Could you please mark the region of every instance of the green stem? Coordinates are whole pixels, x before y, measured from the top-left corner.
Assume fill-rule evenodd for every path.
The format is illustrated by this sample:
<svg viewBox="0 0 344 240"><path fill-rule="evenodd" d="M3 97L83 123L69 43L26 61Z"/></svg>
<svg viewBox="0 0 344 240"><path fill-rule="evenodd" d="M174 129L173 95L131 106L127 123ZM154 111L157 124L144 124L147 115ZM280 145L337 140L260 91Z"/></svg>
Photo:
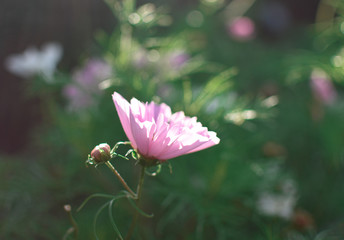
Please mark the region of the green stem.
<svg viewBox="0 0 344 240"><path fill-rule="evenodd" d="M142 188L144 180L145 172L145 168L146 167L142 166L140 176L139 182L137 188L137 195L136 203L138 207L140 207L140 203L142 192ZM126 238L125 236L125 240L130 240L134 232L137 221L138 221L139 213L138 211L135 211L135 215L134 216L128 232Z"/></svg>
<svg viewBox="0 0 344 240"><path fill-rule="evenodd" d="M120 28L121 33L120 36L120 41L119 48L120 52L119 57L120 55L120 59L119 59L122 66L126 66L128 63L130 59L129 58L129 54L131 53L132 43L132 27L128 24L123 22Z"/></svg>
<svg viewBox="0 0 344 240"><path fill-rule="evenodd" d="M112 150L109 152L113 153L116 153L116 151L120 145L130 145L131 144L130 141L123 141L125 142L120 142L116 143Z"/></svg>
<svg viewBox="0 0 344 240"><path fill-rule="evenodd" d="M104 163L110 168L110 169L117 177L124 187L132 196L132 197L137 198L137 196L131 189L127 184L124 179L123 179L119 173L110 162L111 161L108 161Z"/></svg>

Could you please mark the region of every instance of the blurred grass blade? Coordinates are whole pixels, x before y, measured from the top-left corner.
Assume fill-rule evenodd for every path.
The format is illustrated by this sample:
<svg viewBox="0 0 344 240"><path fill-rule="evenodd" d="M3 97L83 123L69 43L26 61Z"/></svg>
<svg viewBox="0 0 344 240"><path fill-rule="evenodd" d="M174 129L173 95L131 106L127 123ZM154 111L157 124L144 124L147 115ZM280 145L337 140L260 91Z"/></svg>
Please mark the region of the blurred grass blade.
<svg viewBox="0 0 344 240"><path fill-rule="evenodd" d="M216 96L228 90L232 85L233 84L231 80L233 76L237 74L237 70L235 68L231 68L229 69L224 71L219 74L207 82L202 91L196 98L190 106L190 109L191 113L195 114L200 111L203 106L210 101Z"/></svg>

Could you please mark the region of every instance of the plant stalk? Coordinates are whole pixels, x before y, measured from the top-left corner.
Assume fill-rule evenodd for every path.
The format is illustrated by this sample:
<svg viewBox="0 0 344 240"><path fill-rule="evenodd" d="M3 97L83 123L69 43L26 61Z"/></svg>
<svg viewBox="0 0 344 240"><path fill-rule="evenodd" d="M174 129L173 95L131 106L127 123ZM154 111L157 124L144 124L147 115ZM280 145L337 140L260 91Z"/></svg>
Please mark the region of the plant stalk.
<svg viewBox="0 0 344 240"><path fill-rule="evenodd" d="M68 229L64 237L63 238L63 239L67 239L69 235L73 233L74 237L75 240L79 239L78 238L78 226L75 220L72 215L71 211L71 207L70 205L66 205L65 204L64 209L68 215L68 217L72 225L72 227Z"/></svg>
<svg viewBox="0 0 344 240"><path fill-rule="evenodd" d="M142 166L140 175L139 184L138 182L136 197L137 195L136 203L138 208L140 207L140 203L142 192L142 188L144 180L145 172L145 166ZM138 221L139 213L138 211L135 211L135 215L134 216L128 232L126 238L125 236L125 240L130 240L134 232L137 221Z"/></svg>
<svg viewBox="0 0 344 240"><path fill-rule="evenodd" d="M104 163L110 168L110 169L117 177L122 184L125 189L131 194L133 198L137 198L137 196L131 189L127 184L124 179L123 179L119 173L110 162L111 161L108 161Z"/></svg>

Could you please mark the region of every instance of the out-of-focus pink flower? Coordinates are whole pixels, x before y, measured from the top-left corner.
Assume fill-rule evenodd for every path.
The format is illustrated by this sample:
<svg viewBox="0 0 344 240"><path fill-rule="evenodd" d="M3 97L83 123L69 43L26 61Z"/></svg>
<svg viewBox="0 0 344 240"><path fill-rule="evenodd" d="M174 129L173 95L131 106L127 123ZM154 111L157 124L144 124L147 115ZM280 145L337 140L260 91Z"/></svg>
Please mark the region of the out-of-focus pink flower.
<svg viewBox="0 0 344 240"><path fill-rule="evenodd" d="M117 112L123 128L132 146L144 159L149 160L153 163L160 162L186 154L202 150L218 144L220 140L213 131L210 131L199 122L196 117L186 117L183 112L177 112L172 114L170 107L164 103L158 104L153 102L149 103L143 103L134 98L129 102L116 92L114 92L113 97Z"/></svg>
<svg viewBox="0 0 344 240"><path fill-rule="evenodd" d="M93 105L94 104L94 100L91 95L82 90L81 88L74 84L69 84L65 86L63 90L63 94L68 101L68 109L71 111L76 111L85 109Z"/></svg>
<svg viewBox="0 0 344 240"><path fill-rule="evenodd" d="M68 108L72 111L76 111L86 109L96 103L95 96L100 95L102 92L99 86L100 83L108 78L112 76L112 70L111 66L104 61L97 59L89 59L83 68L78 70L74 72L73 77L73 82L65 86L63 93L66 98L69 102Z"/></svg>
<svg viewBox="0 0 344 240"><path fill-rule="evenodd" d="M255 29L255 25L253 21L250 18L246 17L239 17L230 22L227 27L228 33L234 38L238 40L242 40L243 41L252 39L254 37Z"/></svg>
<svg viewBox="0 0 344 240"><path fill-rule="evenodd" d="M190 57L185 51L181 50L177 50L175 51L170 53L170 54L168 57L170 67L176 70L178 70L184 66L190 58Z"/></svg>
<svg viewBox="0 0 344 240"><path fill-rule="evenodd" d="M149 61L148 58L148 54L147 50L140 48L135 52L133 56L132 63L135 68L140 69L144 68L148 65Z"/></svg>
<svg viewBox="0 0 344 240"><path fill-rule="evenodd" d="M316 98L325 104L332 104L335 100L337 96L337 93L331 81L327 75L325 73L314 70L311 75L311 87L314 94Z"/></svg>
<svg viewBox="0 0 344 240"><path fill-rule="evenodd" d="M110 65L103 61L99 59L90 59L83 68L76 71L73 75L73 80L77 83L83 88L89 91L95 92L99 92L99 88L98 86L101 81L105 80L111 76L112 74L112 69Z"/></svg>

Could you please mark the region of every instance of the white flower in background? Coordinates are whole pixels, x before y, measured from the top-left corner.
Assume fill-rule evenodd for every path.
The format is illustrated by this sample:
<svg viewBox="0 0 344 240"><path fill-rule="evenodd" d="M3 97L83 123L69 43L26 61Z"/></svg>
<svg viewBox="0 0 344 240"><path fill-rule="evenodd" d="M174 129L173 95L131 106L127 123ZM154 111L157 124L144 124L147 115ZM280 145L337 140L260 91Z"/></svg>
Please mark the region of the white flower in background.
<svg viewBox="0 0 344 240"><path fill-rule="evenodd" d="M51 42L43 46L41 51L34 47L30 47L25 50L22 54L15 54L8 56L5 61L5 65L8 70L9 71L14 74L20 76L24 78L28 78L32 77L37 74L42 74L48 82L51 82L56 67L62 56L62 46L58 43Z"/></svg>
<svg viewBox="0 0 344 240"><path fill-rule="evenodd" d="M294 196L287 196L268 193L262 193L259 199L258 204L258 208L261 213L265 215L271 216L275 216L280 217L284 219L290 219L293 213L293 210L296 200Z"/></svg>
<svg viewBox="0 0 344 240"><path fill-rule="evenodd" d="M290 220L293 214L295 205L297 200L295 184L289 180L284 182L283 182L280 193L262 192L259 197L257 204L257 208L260 213L264 215L278 217L282 218L286 220Z"/></svg>

